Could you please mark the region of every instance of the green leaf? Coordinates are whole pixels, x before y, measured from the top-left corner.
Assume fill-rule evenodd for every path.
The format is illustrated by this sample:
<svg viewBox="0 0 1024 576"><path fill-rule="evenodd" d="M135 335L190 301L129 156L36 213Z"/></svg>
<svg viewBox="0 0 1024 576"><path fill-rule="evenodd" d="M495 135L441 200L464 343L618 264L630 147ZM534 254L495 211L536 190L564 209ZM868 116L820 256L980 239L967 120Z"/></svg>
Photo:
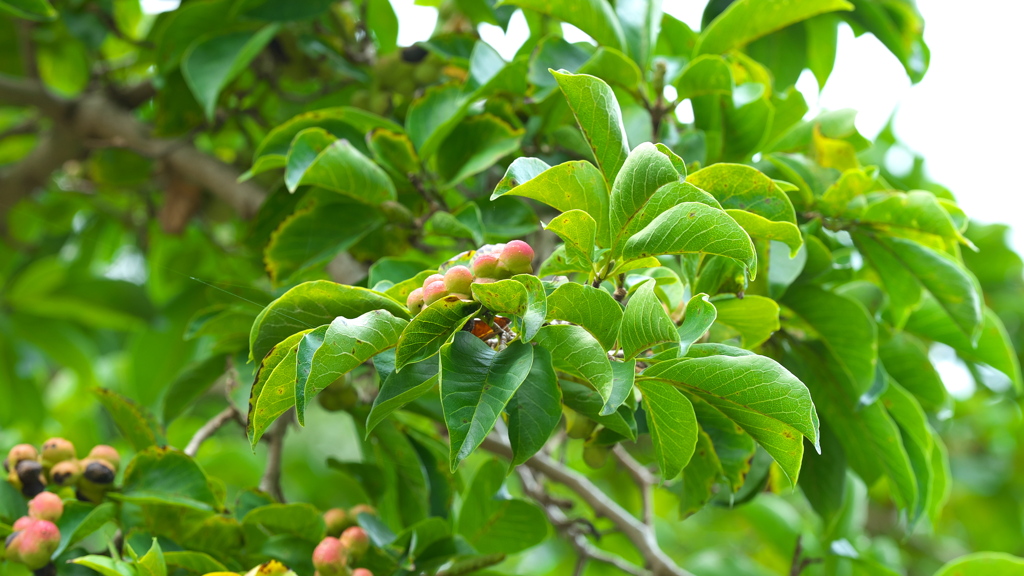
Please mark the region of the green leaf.
<svg viewBox="0 0 1024 576"><path fill-rule="evenodd" d="M489 311L512 315L519 315L525 311L527 303L527 295L525 287L522 283L509 279L488 283L472 283L471 288L473 298Z"/></svg>
<svg viewBox="0 0 1024 576"><path fill-rule="evenodd" d="M123 486L118 498L125 501L143 504L165 504L188 507L199 510L210 511L217 509L220 504L210 487L207 477L192 459L180 451L160 448L149 448L138 453L127 466L124 475Z"/></svg>
<svg viewBox="0 0 1024 576"><path fill-rule="evenodd" d="M701 189L708 192L720 202L723 208L745 210L764 217L769 220L796 224L795 211L789 197L777 186L773 180L756 169L748 166L738 164L718 163L688 174L687 181Z"/></svg>
<svg viewBox="0 0 1024 576"><path fill-rule="evenodd" d="M790 258L795 258L798 251L803 244L803 239L799 229L796 225L789 222L772 221L752 212L744 210L729 209L725 212L735 220L747 233L751 238L772 241L776 241L786 244L790 249Z"/></svg>
<svg viewBox="0 0 1024 576"><path fill-rule="evenodd" d="M679 180L680 176L670 158L651 143L642 143L630 152L613 182L610 199L610 213L614 247L618 247L623 240L623 236L632 219L638 215L648 201L662 186Z"/></svg>
<svg viewBox="0 0 1024 576"><path fill-rule="evenodd" d="M380 503L384 517L391 517L403 525L408 525L421 521L427 517L430 509L429 505L430 481L426 465L410 436L398 427L398 423L394 421L382 422L375 430L373 446L375 461L382 463L386 479L384 498ZM360 518L360 525L365 523Z"/></svg>
<svg viewBox="0 0 1024 576"><path fill-rule="evenodd" d="M18 17L36 21L48 21L53 20L58 17L58 13L47 0L4 0L0 2L0 11L6 11Z"/></svg>
<svg viewBox="0 0 1024 576"><path fill-rule="evenodd" d="M662 480L667 481L676 477L686 467L694 453L698 438L698 429L696 417L691 403L676 387L666 382L655 380L643 380L637 384L644 399L644 406Z"/></svg>
<svg viewBox="0 0 1024 576"><path fill-rule="evenodd" d="M567 380L559 380L559 385L563 394L563 403L571 409L587 417L610 430L633 440L637 439L637 427L634 414L634 409L626 405L622 405L614 413L607 415L601 414L605 402L594 388L584 384Z"/></svg>
<svg viewBox="0 0 1024 576"><path fill-rule="evenodd" d="M605 348L583 327L572 325L549 325L541 328L534 340L538 345L547 349L551 354L555 367L568 373L584 379L597 390L604 402L602 413L611 413L616 409L608 404L612 396L614 376L613 370Z"/></svg>
<svg viewBox="0 0 1024 576"><path fill-rule="evenodd" d="M566 256L572 261L578 263L584 267L592 266L594 261L594 253L597 246L597 223L591 215L582 210L570 210L554 218L543 228L558 235L564 242Z"/></svg>
<svg viewBox="0 0 1024 576"><path fill-rule="evenodd" d="M581 326L597 339L604 350L613 350L619 332L623 311L622 306L605 290L573 282L567 282L557 287L547 298L548 309L547 320L563 320Z"/></svg>
<svg viewBox="0 0 1024 576"><path fill-rule="evenodd" d="M952 245L958 242L974 247L962 234L934 193L919 190L906 192L886 192L872 193L866 200L866 205L855 210L850 210L858 221L897 236L908 236L913 239L920 234L934 236L938 241L939 247Z"/></svg>
<svg viewBox="0 0 1024 576"><path fill-rule="evenodd" d="M139 572L130 564L121 560L114 559L108 556L92 555L86 555L70 560L71 563L80 565L95 571L104 576L137 576Z"/></svg>
<svg viewBox="0 0 1024 576"><path fill-rule="evenodd" d="M850 169L843 172L839 179L827 188L818 203L823 213L830 216L839 216L844 212L852 200L866 194L876 186L876 180L874 176L861 169Z"/></svg>
<svg viewBox="0 0 1024 576"><path fill-rule="evenodd" d="M367 137L367 147L373 155L375 161L384 168L390 170L396 176L402 179L408 178L408 174L418 174L421 168L419 159L411 140L406 134L383 128L378 128L369 133Z"/></svg>
<svg viewBox="0 0 1024 576"><path fill-rule="evenodd" d="M33 46L36 52L36 61L40 77L48 89L60 96L67 98L78 96L90 85L92 61L89 56L89 47L64 28L56 28L58 37L48 42L34 42ZM0 13L5 3L0 2Z"/></svg>
<svg viewBox="0 0 1024 576"><path fill-rule="evenodd" d="M857 301L814 286L794 286L787 292L783 303L799 315L802 320L812 327L825 345L833 354L839 364L854 382L859 395L870 390L875 378L875 367L877 355L877 327L869 314Z"/></svg>
<svg viewBox="0 0 1024 576"><path fill-rule="evenodd" d="M581 129L607 182L614 182L629 153L628 142L618 102L611 88L602 80L593 76L552 71L572 110ZM603 3L605 0L591 0Z"/></svg>
<svg viewBox="0 0 1024 576"><path fill-rule="evenodd" d="M77 501L66 501L64 505L64 512L56 523L61 535L60 542L52 557L57 557L70 547L96 532L108 522L115 519L116 512L115 503L107 502L97 506Z"/></svg>
<svg viewBox="0 0 1024 576"><path fill-rule="evenodd" d="M627 48L634 61L643 66L648 64L656 46L661 25L662 15L661 0L619 0L615 5L616 14L623 30Z"/></svg>
<svg viewBox="0 0 1024 576"><path fill-rule="evenodd" d="M659 188L640 210L627 224L622 235L628 238L645 227L658 216L669 209L685 202L699 202L718 209L722 208L716 199L706 192L687 182L680 182L674 181Z"/></svg>
<svg viewBox="0 0 1024 576"><path fill-rule="evenodd" d="M448 186L452 186L491 167L502 158L518 150L525 129L513 127L496 115L485 113L465 118L439 146L436 161L438 172Z"/></svg>
<svg viewBox="0 0 1024 576"><path fill-rule="evenodd" d="M400 337L396 350L396 367L399 371L408 364L429 358L438 353L442 346L446 342L471 318L480 310L479 302L462 300L456 296L447 296L425 308L413 318Z"/></svg>
<svg viewBox="0 0 1024 576"><path fill-rule="evenodd" d="M716 55L702 55L692 60L686 67L675 84L678 91L678 97L691 99L697 97L712 94L726 96L731 96L734 88L731 69L725 59Z"/></svg>
<svg viewBox="0 0 1024 576"><path fill-rule="evenodd" d="M440 377L441 399L445 420L450 436L451 451L450 466L453 473L461 461L472 453L490 432L507 404L530 372L533 361L533 347L516 340L500 352L495 352L480 339L468 332L458 332L452 342L441 349L440 360L441 364Z"/></svg>
<svg viewBox="0 0 1024 576"><path fill-rule="evenodd" d="M289 353L295 350L297 345L303 337L315 329L309 329L291 335L273 347L261 361L256 373L254 381L250 391L249 414L249 422L253 421L251 417L263 389L266 385L277 366L286 359Z"/></svg>
<svg viewBox="0 0 1024 576"><path fill-rule="evenodd" d="M136 566L139 576L167 576L167 567L162 550L156 538L153 538L151 547L144 556L138 559Z"/></svg>
<svg viewBox="0 0 1024 576"><path fill-rule="evenodd" d="M525 342L531 341L546 321L547 311L547 296L543 285L538 277L530 274L515 275L512 280L521 283L526 289L526 306L522 313L518 314L522 321L520 338Z"/></svg>
<svg viewBox="0 0 1024 576"><path fill-rule="evenodd" d="M726 415L749 434L771 454L792 481L798 478L803 451L803 435L817 447L818 437L818 417L806 386L786 369L769 358L752 355L739 357L713 356L701 358L684 358L657 364L644 371L637 383L649 379L666 381L689 393L699 397Z"/></svg>
<svg viewBox="0 0 1024 576"><path fill-rule="evenodd" d="M402 333L408 322L394 316L385 310L373 310L353 319L338 316L317 339L317 330L308 334L300 341L297 350L297 376L295 393L296 415L300 425L304 425L304 411L314 397L333 382L372 357L389 348L396 346Z"/></svg>
<svg viewBox="0 0 1024 576"><path fill-rule="evenodd" d="M701 429L711 440L717 460L726 483L726 488L731 494L739 491L743 486L757 448L755 440L722 412L696 395L690 394L689 397ZM691 351L698 347L709 346L706 344L697 344ZM700 448L700 440L698 440L698 451ZM687 473L684 469L684 478Z"/></svg>
<svg viewBox="0 0 1024 576"><path fill-rule="evenodd" d="M938 373L928 357L928 350L920 340L910 334L904 332L893 334L889 340L879 346L879 358L889 376L901 386L910 392L930 410L939 410L949 403L949 395Z"/></svg>
<svg viewBox="0 0 1024 576"><path fill-rule="evenodd" d="M457 531L479 553L516 553L537 545L546 539L548 534L548 522L543 512L535 505L520 499L508 498L502 488L506 475L506 466L493 459L484 463L478 470L466 493L458 518Z"/></svg>
<svg viewBox="0 0 1024 576"><path fill-rule="evenodd" d="M888 300L888 309L894 328L898 330L903 328L912 311L920 304L922 293L922 287L912 271L892 252L871 235L859 232L855 232L851 235L857 248L861 254L877 273L881 280Z"/></svg>
<svg viewBox="0 0 1024 576"><path fill-rule="evenodd" d="M242 72L273 38L278 30L278 25L269 25L257 30L247 30L222 33L201 38L190 45L182 57L181 67L184 78L195 97L202 107L208 121L212 121L220 93L232 80Z"/></svg>
<svg viewBox="0 0 1024 576"><path fill-rule="evenodd" d="M286 157L284 181L289 192L295 192L307 170L314 164L318 156L338 139L334 136L321 128L308 128L298 133L292 141Z"/></svg>
<svg viewBox="0 0 1024 576"><path fill-rule="evenodd" d="M344 139L338 139L322 150L308 166L295 185L309 185L316 186L342 194L369 205L379 205L388 200L395 200L397 195L394 185L384 170Z"/></svg>
<svg viewBox="0 0 1024 576"><path fill-rule="evenodd" d="M682 481L669 489L677 493L680 501L679 508L680 518L686 518L703 509L714 494L714 485L723 473L722 468L709 435L698 428L697 441L693 455L683 471Z"/></svg>
<svg viewBox="0 0 1024 576"><path fill-rule="evenodd" d="M530 198L546 204L562 212L581 210L595 219L599 243L606 246L608 242L608 212L609 208L608 187L600 171L592 164L586 160L570 161L550 167L539 159L522 157L512 162L491 196L491 200L508 194Z"/></svg>
<svg viewBox="0 0 1024 576"><path fill-rule="evenodd" d="M340 138L366 133L378 128L383 128L395 133L404 134L402 127L394 122L361 109L352 107L335 107L307 112L296 116L272 129L263 140L254 154L254 164L262 162L270 166L284 167L292 142L299 133L309 128L320 128ZM260 172L254 169L254 173Z"/></svg>
<svg viewBox="0 0 1024 576"><path fill-rule="evenodd" d="M131 400L111 390L96 387L93 392L110 415L118 429L135 450L141 450L164 442L163 430L149 411Z"/></svg>
<svg viewBox="0 0 1024 576"><path fill-rule="evenodd" d="M979 552L962 556L944 565L933 576L1015 576L1024 571L1024 559L1008 554L996 552Z"/></svg>
<svg viewBox="0 0 1024 576"><path fill-rule="evenodd" d="M397 409L427 393L438 384L439 361L435 358L430 358L408 365L400 372L394 370L394 351L387 351L374 358L374 365L383 380L366 421L367 436L383 420Z"/></svg>
<svg viewBox="0 0 1024 576"><path fill-rule="evenodd" d="M311 542L318 543L323 539L326 529L320 511L312 505L303 503L294 503L290 504L272 504L255 508L249 511L244 517L242 521L243 526L250 526L259 527L273 534L290 534Z"/></svg>
<svg viewBox="0 0 1024 576"><path fill-rule="evenodd" d="M918 401L907 391L894 382L888 382L888 386L879 399L887 411L900 428L904 446L907 451L917 482L918 499L910 518L912 526L927 510L928 504L932 498L930 493L933 483L932 454L934 446L933 434L925 413Z"/></svg>
<svg viewBox="0 0 1024 576"><path fill-rule="evenodd" d="M680 338L675 325L655 293L655 280L646 280L634 291L628 302L623 315L619 335L619 342L626 360L636 357L644 351L663 343L678 343ZM611 410L618 407L611 405Z"/></svg>
<svg viewBox="0 0 1024 576"><path fill-rule="evenodd" d="M685 308L683 320L677 330L680 345L679 356L686 355L692 344L701 338L714 323L717 315L716 306L709 301L707 294L700 293L694 296L689 300Z"/></svg>
<svg viewBox="0 0 1024 576"><path fill-rule="evenodd" d="M806 32L807 52L807 66L815 76L820 91L824 86L834 67L836 56L836 49L838 42L838 30L840 19L833 14L824 14L805 20L804 24Z"/></svg>
<svg viewBox="0 0 1024 576"><path fill-rule="evenodd" d="M170 551L164 553L164 558L166 563L169 568L178 568L191 573L204 574L208 574L214 572L228 572L227 567L206 553L190 551Z"/></svg>
<svg viewBox="0 0 1024 576"><path fill-rule="evenodd" d="M747 295L742 299L732 296L717 298L713 303L718 312L716 321L735 330L740 334L742 347L751 348L756 348L766 341L770 336L780 328L778 304L772 299L755 295Z"/></svg>
<svg viewBox="0 0 1024 576"><path fill-rule="evenodd" d="M745 45L761 37L790 25L810 18L819 14L841 10L852 10L854 6L843 0L812 0L790 1L782 3L772 0L739 0L733 3L703 30L694 49L694 54L720 54Z"/></svg>
<svg viewBox="0 0 1024 576"><path fill-rule="evenodd" d="M496 6L511 5L530 10L561 20L575 26L592 37L598 44L622 50L626 48L626 40L619 19L607 0L501 0Z"/></svg>
<svg viewBox="0 0 1024 576"><path fill-rule="evenodd" d="M267 358L273 357L277 362L258 390L257 386L263 378L263 366L251 393L248 416L247 431L253 450L268 427L282 414L295 405L295 390L297 378L297 355L299 343L307 334L317 331L311 330L294 339L295 343L285 350L282 342ZM323 326L316 330L326 330ZM276 353L279 348L282 353Z"/></svg>
<svg viewBox="0 0 1024 576"><path fill-rule="evenodd" d="M752 275L756 267L756 255L750 238L736 222L723 211L695 202L684 202L662 213L649 224L626 241L622 251L623 258L629 260L667 254L704 253L721 255L735 260L749 268Z"/></svg>
<svg viewBox="0 0 1024 576"><path fill-rule="evenodd" d="M227 370L227 360L225 356L217 354L210 357L203 361L188 365L182 371L169 385L164 397L162 420L165 425L178 417L187 409L189 405L209 389Z"/></svg>
<svg viewBox="0 0 1024 576"><path fill-rule="evenodd" d="M268 305L259 315L253 325L250 335L250 360L264 358L274 345L295 333L329 323L339 316L354 318L372 310L384 309L396 317L405 319L410 316L404 305L381 293L359 287L343 285L323 280L303 283L289 290Z"/></svg>
<svg viewBox="0 0 1024 576"><path fill-rule="evenodd" d="M525 462L541 449L557 428L562 415L561 408L562 395L552 362L551 353L545 348L538 346L533 349L533 364L525 379L510 400L506 408L508 415L508 433L513 455L511 466L515 467Z"/></svg>

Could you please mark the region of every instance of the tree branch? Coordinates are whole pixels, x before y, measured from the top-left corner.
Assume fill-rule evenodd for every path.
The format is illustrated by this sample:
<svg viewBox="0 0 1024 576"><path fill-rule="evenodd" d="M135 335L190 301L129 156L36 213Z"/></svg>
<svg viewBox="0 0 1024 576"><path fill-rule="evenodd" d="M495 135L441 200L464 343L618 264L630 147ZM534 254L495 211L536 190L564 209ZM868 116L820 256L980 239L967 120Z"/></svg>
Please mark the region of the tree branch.
<svg viewBox="0 0 1024 576"><path fill-rule="evenodd" d="M202 426L193 436L184 450L185 454L191 457L195 457L199 449L204 442L211 437L222 427L229 422L233 421L240 422L244 429L244 424L239 413L233 406L230 406L219 413Z"/></svg>
<svg viewBox="0 0 1024 576"><path fill-rule="evenodd" d="M54 128L42 136L37 146L17 164L0 174L0 217L0 232L5 232L7 221L6 214L17 202L48 181L52 173L68 161L83 156L85 150L67 127L61 124L55 124Z"/></svg>
<svg viewBox="0 0 1024 576"><path fill-rule="evenodd" d="M644 466L629 454L621 444L616 444L611 451L616 459L630 474L641 491L642 503L642 522L649 526L653 526L653 487L656 482L654 475Z"/></svg>
<svg viewBox="0 0 1024 576"><path fill-rule="evenodd" d="M281 482L281 476L284 438L288 427L291 422L294 412L288 412L277 420L264 437L268 445L268 458L265 470L259 485L260 490L269 494L281 503L285 503Z"/></svg>
<svg viewBox="0 0 1024 576"><path fill-rule="evenodd" d="M642 523L581 474L541 454L536 454L524 464L532 470L543 474L550 479L571 489L577 494L599 515L610 519L638 550L647 562L653 576L693 576L691 573L681 568L662 551L657 541L653 528ZM512 451L508 444L492 436L488 436L481 445L484 449L507 458L511 459Z"/></svg>

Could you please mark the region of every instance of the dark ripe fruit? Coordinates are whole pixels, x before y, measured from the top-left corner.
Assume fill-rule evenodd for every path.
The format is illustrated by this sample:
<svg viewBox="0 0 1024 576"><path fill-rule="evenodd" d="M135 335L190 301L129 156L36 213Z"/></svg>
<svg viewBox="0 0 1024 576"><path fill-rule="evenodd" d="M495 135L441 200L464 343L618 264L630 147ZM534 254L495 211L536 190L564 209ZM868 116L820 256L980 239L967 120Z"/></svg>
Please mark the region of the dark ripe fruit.
<svg viewBox="0 0 1024 576"><path fill-rule="evenodd" d="M485 254L480 254L474 257L472 261L472 269L474 274L478 279L489 278L498 278L498 256L492 252Z"/></svg>
<svg viewBox="0 0 1024 576"><path fill-rule="evenodd" d="M345 529L353 525L355 520L346 510L339 508L333 508L326 511L322 517L326 526L326 531L329 536L340 536Z"/></svg>
<svg viewBox="0 0 1024 576"><path fill-rule="evenodd" d="M338 538L328 536L321 541L316 547L313 553L312 560L317 572L323 576L340 576L346 568L348 561L348 555L346 549Z"/></svg>
<svg viewBox="0 0 1024 576"><path fill-rule="evenodd" d="M22 563L32 570L36 570L49 564L51 556L60 543L60 533L56 525L46 520L38 520L21 533L18 545L18 554Z"/></svg>
<svg viewBox="0 0 1024 576"><path fill-rule="evenodd" d="M470 287L473 281L473 274L471 270L465 266L458 265L451 268L444 274L444 282L449 292L453 293L468 294L470 291Z"/></svg>
<svg viewBox="0 0 1024 576"><path fill-rule="evenodd" d="M423 293L425 304L429 305L446 296L448 292L447 287L443 280L435 281L426 286Z"/></svg>
<svg viewBox="0 0 1024 576"><path fill-rule="evenodd" d="M345 529L340 538L341 544L348 549L350 555L357 560L365 554L370 545L369 537L363 528L356 526Z"/></svg>
<svg viewBox="0 0 1024 576"><path fill-rule="evenodd" d="M358 404L359 400L359 394L355 387L349 383L347 378L343 375L319 393L318 397L318 401L324 409L331 412L335 412L350 409Z"/></svg>
<svg viewBox="0 0 1024 576"><path fill-rule="evenodd" d="M42 446L41 459L45 467L49 468L58 463L67 460L76 458L75 446L68 440L61 438L52 438L45 441Z"/></svg>
<svg viewBox="0 0 1024 576"><path fill-rule="evenodd" d="M43 468L40 462L33 460L21 460L15 467L16 474L21 484L21 492L25 497L32 498L44 491L46 482L43 472Z"/></svg>
<svg viewBox="0 0 1024 576"><path fill-rule="evenodd" d="M519 240L514 240L506 244L499 258L499 267L504 270L508 271L511 275L532 273L532 263L534 256L534 251L527 243Z"/></svg>
<svg viewBox="0 0 1024 576"><path fill-rule="evenodd" d="M111 464L104 460L96 459L87 459L82 461L83 473L83 479L98 485L108 485L113 483L116 475L116 470Z"/></svg>
<svg viewBox="0 0 1024 576"><path fill-rule="evenodd" d="M80 461L76 460L67 460L58 463L51 468L49 473L51 481L58 486L63 487L70 486L76 484L82 473L82 469Z"/></svg>
<svg viewBox="0 0 1024 576"><path fill-rule="evenodd" d="M404 62L412 64L418 63L424 60L429 54L428 50L418 44L406 47L401 50L401 58Z"/></svg>
<svg viewBox="0 0 1024 576"><path fill-rule="evenodd" d="M407 307L411 314L418 314L422 309L424 304L423 293L423 288L417 288L409 294L407 301Z"/></svg>
<svg viewBox="0 0 1024 576"><path fill-rule="evenodd" d="M104 460L111 465L115 472L120 468L120 455L116 449L107 445L96 445L89 453L88 458Z"/></svg>
<svg viewBox="0 0 1024 576"><path fill-rule="evenodd" d="M31 500L28 504L28 513L31 518L53 522L59 520L63 513L64 507L62 499L57 495L51 492L42 492Z"/></svg>
<svg viewBox="0 0 1024 576"><path fill-rule="evenodd" d="M591 468L596 469L602 468L608 462L609 448L606 446L601 446L589 443L584 446L583 453L584 462Z"/></svg>

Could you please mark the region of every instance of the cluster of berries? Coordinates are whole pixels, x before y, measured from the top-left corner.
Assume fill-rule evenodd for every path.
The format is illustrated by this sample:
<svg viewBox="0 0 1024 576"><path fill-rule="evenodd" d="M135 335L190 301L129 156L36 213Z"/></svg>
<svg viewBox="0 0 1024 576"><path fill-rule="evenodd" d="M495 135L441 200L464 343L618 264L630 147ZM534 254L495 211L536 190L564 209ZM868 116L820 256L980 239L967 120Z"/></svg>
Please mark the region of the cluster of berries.
<svg viewBox="0 0 1024 576"><path fill-rule="evenodd" d="M13 531L6 539L4 549L6 560L23 564L33 571L38 570L50 564L51 557L58 547L61 539L61 535L56 523L63 514L64 508L62 498L51 492L41 492L28 502L28 515L20 518L13 524Z"/></svg>
<svg viewBox="0 0 1024 576"><path fill-rule="evenodd" d="M32 498L43 492L48 484L61 488L74 487L78 498L83 501L100 502L113 483L120 464L120 455L113 447L105 445L94 446L85 459L78 460L74 445L64 438L52 438L43 443L41 452L29 444L16 445L9 452L3 464L5 470L8 474L8 481L27 497Z"/></svg>
<svg viewBox="0 0 1024 576"><path fill-rule="evenodd" d="M327 535L314 550L313 563L316 569L316 576L373 576L372 572L365 568L350 569L349 564L360 560L366 553L370 546L369 538L364 529L355 524L359 513L376 514L376 509L364 504L355 506L348 510L333 508L323 514Z"/></svg>
<svg viewBox="0 0 1024 576"><path fill-rule="evenodd" d="M477 250L470 264L472 268L460 265L451 267L443 274L434 274L425 279L422 288L417 288L410 293L407 300L407 307L414 316L425 307L440 299L450 295L466 300L472 300L471 283L487 283L509 278L518 274L529 274L533 272L532 263L535 253L530 245L520 240L515 240L508 243L485 246Z"/></svg>

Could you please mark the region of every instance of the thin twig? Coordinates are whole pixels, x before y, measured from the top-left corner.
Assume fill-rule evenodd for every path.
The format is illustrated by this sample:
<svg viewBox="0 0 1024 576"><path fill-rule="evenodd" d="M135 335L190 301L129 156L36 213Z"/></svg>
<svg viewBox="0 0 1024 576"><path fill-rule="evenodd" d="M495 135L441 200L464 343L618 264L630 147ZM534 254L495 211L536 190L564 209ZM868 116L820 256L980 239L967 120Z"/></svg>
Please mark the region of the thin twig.
<svg viewBox="0 0 1024 576"><path fill-rule="evenodd" d="M281 484L281 475L283 452L284 437L292 420L294 412L289 412L278 419L264 437L268 445L268 457L266 467L259 485L260 490L269 494L281 503L285 502Z"/></svg>
<svg viewBox="0 0 1024 576"><path fill-rule="evenodd" d="M624 466L640 489L642 500L642 512L641 519L643 523L649 526L653 526L653 486L657 483L654 475L623 448L621 444L616 444L611 451L618 462Z"/></svg>
<svg viewBox="0 0 1024 576"><path fill-rule="evenodd" d="M204 442L211 437L224 425L233 420L237 422L241 422L241 418L239 412L232 406L230 406L205 423L193 436L184 450L185 454L191 457L195 457L199 449Z"/></svg>

